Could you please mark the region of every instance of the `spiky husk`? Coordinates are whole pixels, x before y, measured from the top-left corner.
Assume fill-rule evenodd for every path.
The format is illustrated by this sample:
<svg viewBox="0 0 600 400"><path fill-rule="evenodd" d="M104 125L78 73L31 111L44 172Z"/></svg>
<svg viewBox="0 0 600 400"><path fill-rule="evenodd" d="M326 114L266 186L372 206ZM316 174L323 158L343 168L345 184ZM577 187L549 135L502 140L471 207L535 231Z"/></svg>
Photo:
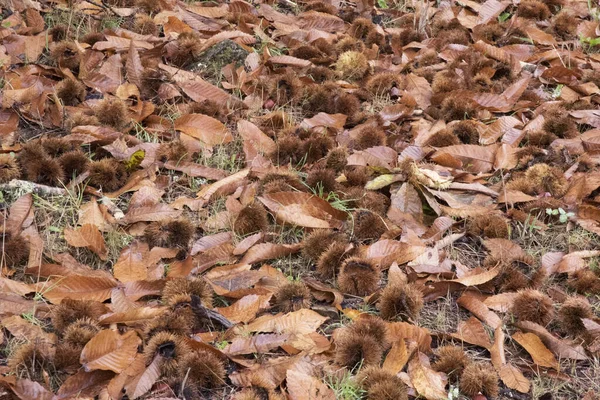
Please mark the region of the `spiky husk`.
<svg viewBox="0 0 600 400"><path fill-rule="evenodd" d="M275 300L280 311L286 313L296 311L305 308L310 308L312 302L311 299L311 293L308 287L302 282L288 282L279 287L275 295Z"/></svg>
<svg viewBox="0 0 600 400"><path fill-rule="evenodd" d="M195 231L195 227L187 220L175 220L154 222L147 226L144 232L144 237L150 246L151 247L157 247L174 248L187 249Z"/></svg>
<svg viewBox="0 0 600 400"><path fill-rule="evenodd" d="M57 97L61 100L64 105L69 106L75 106L84 101L85 99L86 90L85 85L78 81L68 78L59 82L55 87Z"/></svg>
<svg viewBox="0 0 600 400"><path fill-rule="evenodd" d="M343 234L329 230L319 229L312 232L305 238L302 252L303 256L309 260L316 262L319 258L328 248L333 242L343 240Z"/></svg>
<svg viewBox="0 0 600 400"><path fill-rule="evenodd" d="M306 184L311 188L315 190L321 191L325 194L335 191L337 187L336 174L334 170L330 169L313 169L308 175L306 180Z"/></svg>
<svg viewBox="0 0 600 400"><path fill-rule="evenodd" d="M330 244L328 248L320 255L317 264L317 272L323 279L329 279L336 276L344 259L348 257L346 250L348 244L344 241L337 241Z"/></svg>
<svg viewBox="0 0 600 400"><path fill-rule="evenodd" d="M590 270L584 269L575 272L571 278L567 283L568 286L576 291L580 294L593 294L595 295L600 294L600 277Z"/></svg>
<svg viewBox="0 0 600 400"><path fill-rule="evenodd" d="M572 336L576 337L588 333L582 320L583 318L593 318L594 315L590 303L585 299L573 297L566 300L561 306L558 312L557 319L562 331Z"/></svg>
<svg viewBox="0 0 600 400"><path fill-rule="evenodd" d="M450 378L455 379L459 378L468 364L470 363L470 359L461 347L450 345L442 346L437 349L437 353L438 359L432 366L434 370L446 373Z"/></svg>
<svg viewBox="0 0 600 400"><path fill-rule="evenodd" d="M351 330L345 328L339 335L335 343L335 362L339 365L353 369L360 365L363 366L377 366L381 361L384 349L378 341L373 336L361 335Z"/></svg>
<svg viewBox="0 0 600 400"><path fill-rule="evenodd" d="M119 98L107 97L100 101L94 109L94 114L97 118L100 124L108 126L118 130L123 129L129 122L130 118L128 108L125 102Z"/></svg>
<svg viewBox="0 0 600 400"><path fill-rule="evenodd" d="M225 385L225 368L223 362L212 353L205 351L192 351L184 355L178 367L178 372L179 376L187 376L190 383L199 387L206 388L215 388Z"/></svg>
<svg viewBox="0 0 600 400"><path fill-rule="evenodd" d="M125 184L127 177L127 173L123 164L113 159L106 158L101 160L91 162L89 168L89 182L91 186L97 187L110 192L118 189Z"/></svg>
<svg viewBox="0 0 600 400"><path fill-rule="evenodd" d="M86 317L84 318L78 319L67 327L64 333L63 338L65 342L77 347L82 347L95 335L100 331L100 327L98 323L92 319Z"/></svg>
<svg viewBox="0 0 600 400"><path fill-rule="evenodd" d="M101 303L94 301L67 299L63 299L61 303L57 305L53 308L51 318L55 331L62 332L73 322L80 319L88 318L95 321L102 315L107 312L106 307Z"/></svg>
<svg viewBox="0 0 600 400"><path fill-rule="evenodd" d="M489 363L479 362L469 363L464 370L459 383L461 393L472 397L480 393L481 393L485 396L493 398L497 397L499 390L498 376L493 367Z"/></svg>
<svg viewBox="0 0 600 400"><path fill-rule="evenodd" d="M354 80L361 79L368 72L369 68L368 60L364 54L356 51L348 51L341 54L335 64L335 68L341 78L348 80Z"/></svg>
<svg viewBox="0 0 600 400"><path fill-rule="evenodd" d="M517 319L523 321L530 321L545 326L549 324L554 317L554 309L552 299L540 291L532 289L528 289L519 292L515 298L511 310Z"/></svg>
<svg viewBox="0 0 600 400"><path fill-rule="evenodd" d="M365 126L359 129L356 135L354 142L354 148L357 150L362 150L373 147L385 145L386 139L386 135L383 129L371 126Z"/></svg>
<svg viewBox="0 0 600 400"><path fill-rule="evenodd" d="M6 183L14 179L18 179L21 173L19 166L15 158L9 154L0 154L0 183Z"/></svg>
<svg viewBox="0 0 600 400"><path fill-rule="evenodd" d="M29 255L29 242L20 236L14 236L7 234L0 235L0 248L3 252L2 258L6 266L13 267L26 260Z"/></svg>
<svg viewBox="0 0 600 400"><path fill-rule="evenodd" d="M61 155L58 160L65 174L66 178L70 179L74 176L78 175L86 171L89 167L90 161L86 154L79 150L74 150Z"/></svg>
<svg viewBox="0 0 600 400"><path fill-rule="evenodd" d="M32 341L20 345L8 358L6 362L10 371L18 377L26 377L35 381L41 381L45 370L53 363L55 351L45 342Z"/></svg>
<svg viewBox="0 0 600 400"><path fill-rule="evenodd" d="M81 57L77 46L74 42L66 41L61 41L52 48L50 52L50 57L53 62L60 67L65 68L72 70L78 69L80 64Z"/></svg>
<svg viewBox="0 0 600 400"><path fill-rule="evenodd" d="M259 202L255 202L244 207L237 216L233 224L233 229L236 234L241 235L246 235L251 233L263 231L268 228L269 222L266 210Z"/></svg>
<svg viewBox="0 0 600 400"><path fill-rule="evenodd" d="M153 336L148 342L144 350L144 355L146 359L146 365L150 364L156 356L160 356L160 365L161 375L168 376L175 374L177 372L179 364L187 354L192 351L182 338L174 334L167 332L160 332Z"/></svg>
<svg viewBox="0 0 600 400"><path fill-rule="evenodd" d="M490 238L508 238L509 233L508 228L508 222L502 216L494 214L482 214L469 219L467 223L466 230L468 233L474 236L484 236Z"/></svg>
<svg viewBox="0 0 600 400"><path fill-rule="evenodd" d="M404 321L417 319L424 304L423 293L412 285L408 284L388 284L381 294L379 306L382 318L393 321L398 320Z"/></svg>
<svg viewBox="0 0 600 400"><path fill-rule="evenodd" d="M339 289L345 293L358 296L366 296L373 293L378 287L380 275L379 268L369 260L354 257L346 260L342 265L337 281Z"/></svg>
<svg viewBox="0 0 600 400"><path fill-rule="evenodd" d="M23 168L23 174L27 180L37 183L50 186L60 186L65 180L64 172L58 160L50 158L46 156L46 157L31 161L25 165L21 164Z"/></svg>
<svg viewBox="0 0 600 400"><path fill-rule="evenodd" d="M370 241L378 239L381 235L387 231L387 227L381 217L381 216L369 211L361 210L353 213L354 219L353 234L354 238L360 241Z"/></svg>
<svg viewBox="0 0 600 400"><path fill-rule="evenodd" d="M164 302L168 303L175 297L181 295L195 295L199 297L203 305L207 307L212 307L213 297L213 291L209 284L202 278L190 278L178 277L167 281L162 292L162 298Z"/></svg>

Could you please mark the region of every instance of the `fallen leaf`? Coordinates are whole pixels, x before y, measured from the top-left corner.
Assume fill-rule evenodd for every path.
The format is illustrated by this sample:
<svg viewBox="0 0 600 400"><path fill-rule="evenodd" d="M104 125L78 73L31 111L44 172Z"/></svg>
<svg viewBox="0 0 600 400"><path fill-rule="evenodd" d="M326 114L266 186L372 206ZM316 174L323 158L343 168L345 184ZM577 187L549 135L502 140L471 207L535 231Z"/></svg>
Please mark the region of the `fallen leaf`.
<svg viewBox="0 0 600 400"><path fill-rule="evenodd" d="M96 253L100 259L106 261L108 258L108 251L103 236L95 225L85 224L81 228L74 230L76 229L65 228L64 233L65 239L70 246L77 247L84 247L89 249Z"/></svg>
<svg viewBox="0 0 600 400"><path fill-rule="evenodd" d="M102 330L95 335L85 346L81 353L80 362L86 372L97 370L106 370L120 373L133 362L137 353L137 347L142 342L134 331L129 331L123 335L113 330Z"/></svg>

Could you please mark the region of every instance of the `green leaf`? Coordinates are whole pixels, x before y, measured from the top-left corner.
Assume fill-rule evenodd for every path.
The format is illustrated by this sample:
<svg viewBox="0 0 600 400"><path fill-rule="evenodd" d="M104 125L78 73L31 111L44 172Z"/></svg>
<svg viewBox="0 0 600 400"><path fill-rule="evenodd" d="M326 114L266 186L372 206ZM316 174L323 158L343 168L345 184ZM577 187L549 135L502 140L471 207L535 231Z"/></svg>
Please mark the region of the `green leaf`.
<svg viewBox="0 0 600 400"><path fill-rule="evenodd" d="M134 152L126 163L126 169L131 172L132 171L139 167L145 157L145 151L141 149Z"/></svg>
<svg viewBox="0 0 600 400"><path fill-rule="evenodd" d="M377 0L377 2L378 6L382 9L386 9L389 8L387 4L386 0Z"/></svg>
<svg viewBox="0 0 600 400"><path fill-rule="evenodd" d="M498 16L498 20L499 22L503 22L509 19L512 15L512 14L508 12L504 12Z"/></svg>

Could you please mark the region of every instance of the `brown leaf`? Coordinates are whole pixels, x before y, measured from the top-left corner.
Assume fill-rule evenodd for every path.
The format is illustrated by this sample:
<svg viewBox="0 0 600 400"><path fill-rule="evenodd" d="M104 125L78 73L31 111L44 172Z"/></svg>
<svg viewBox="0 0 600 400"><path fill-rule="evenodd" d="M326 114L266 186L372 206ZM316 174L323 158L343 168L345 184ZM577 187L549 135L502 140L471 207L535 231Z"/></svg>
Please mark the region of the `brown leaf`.
<svg viewBox="0 0 600 400"><path fill-rule="evenodd" d="M288 370L286 377L287 387L290 400L335 400L336 398L335 394L329 386L320 379L302 372L292 370Z"/></svg>
<svg viewBox="0 0 600 400"><path fill-rule="evenodd" d="M431 352L432 337L428 329L420 327L404 322L393 322L388 325L388 329L386 333L389 341L393 343L402 340L411 340L418 344L419 351L427 353Z"/></svg>
<svg viewBox="0 0 600 400"><path fill-rule="evenodd" d="M122 250L119 258L113 268L113 273L115 278L122 282L134 281L147 279L148 267L147 260L145 260L148 255L148 244L141 242L136 242Z"/></svg>
<svg viewBox="0 0 600 400"><path fill-rule="evenodd" d="M446 375L442 373L436 372L430 367L430 362L427 356L419 351L413 357L409 362L408 367L408 375L413 386L419 395L429 400L443 400L447 399L447 393L446 389L447 379Z"/></svg>
<svg viewBox="0 0 600 400"><path fill-rule="evenodd" d="M313 293L316 291L326 296L319 297L319 300L325 300L331 303L335 307L340 306L344 299L343 294L339 290L332 288L325 284L315 279L309 277L303 278L303 281L308 287L312 289Z"/></svg>
<svg viewBox="0 0 600 400"><path fill-rule="evenodd" d="M123 335L113 330L102 330L91 339L85 346L81 353L80 361L86 372L97 370L108 370L117 373L121 372L134 361L137 351L138 346L141 342L135 331L129 331Z"/></svg>
<svg viewBox="0 0 600 400"><path fill-rule="evenodd" d="M100 259L106 261L108 258L108 251L103 236L95 225L87 224L76 230L69 228L64 228L64 236L67 243L74 247L84 247L89 249L96 253Z"/></svg>
<svg viewBox="0 0 600 400"><path fill-rule="evenodd" d="M102 302L110 298L112 289L118 285L116 281L108 277L96 276L90 276L72 275L57 279L52 280L47 289L44 293L44 297L54 304L59 303L62 299L67 298L82 300L92 300Z"/></svg>
<svg viewBox="0 0 600 400"><path fill-rule="evenodd" d="M87 372L82 369L75 374L67 378L60 387L54 399L57 400L89 397L94 398L101 390L106 383L114 376L114 372L108 371L98 370Z"/></svg>
<svg viewBox="0 0 600 400"><path fill-rule="evenodd" d="M569 344L566 340L562 340L554 336L545 328L538 324L528 321L521 321L516 324L522 330L536 334L542 341L557 357L576 360L587 360L588 357L586 356L585 351L581 345L575 345Z"/></svg>
<svg viewBox="0 0 600 400"><path fill-rule="evenodd" d="M301 309L301 310L283 315L266 315L259 318L246 326L244 330L251 332L271 332L295 334L300 335L312 333L329 318L322 316L314 311L307 309Z"/></svg>
<svg viewBox="0 0 600 400"><path fill-rule="evenodd" d="M247 323L254 319L260 310L269 307L269 301L272 295L257 295L254 294L245 296L240 299L230 306L216 308L217 311L233 323L238 323L240 322Z"/></svg>
<svg viewBox="0 0 600 400"><path fill-rule="evenodd" d="M127 58L126 65L127 77L131 83L135 84L140 90L142 87L141 75L143 71L143 68L140 57L134 45L133 41L131 41Z"/></svg>
<svg viewBox="0 0 600 400"><path fill-rule="evenodd" d="M19 316L15 315L10 317L4 318L1 321L3 328L7 330L15 339L32 342L36 341L43 342L50 344L55 344L56 340L56 334L47 333L39 326L27 321Z"/></svg>
<svg viewBox="0 0 600 400"><path fill-rule="evenodd" d="M105 218L105 216L98 205L97 201L91 201L81 205L79 212L79 218L77 224L82 225L88 224L96 226L99 230L105 232L110 230L111 226Z"/></svg>
<svg viewBox="0 0 600 400"><path fill-rule="evenodd" d="M138 207L128 210L127 214L119 222L123 224L132 224L138 222L152 222L161 221L167 219L177 218L182 214L182 210L175 210L166 204L161 203L153 205Z"/></svg>
<svg viewBox="0 0 600 400"><path fill-rule="evenodd" d="M278 64L296 67L308 67L312 65L310 61L302 59L287 55L283 55L279 56L273 56L268 59L268 62L272 64Z"/></svg>
<svg viewBox="0 0 600 400"><path fill-rule="evenodd" d="M518 343L529 353L536 364L543 367L553 368L558 370L559 366L558 362L551 351L546 347L538 336L533 333L526 333L516 332L511 337Z"/></svg>
<svg viewBox="0 0 600 400"><path fill-rule="evenodd" d="M100 324L105 325L115 324L134 325L144 321L151 320L155 318L159 318L165 312L166 308L164 307L138 307L127 311L115 313L100 319Z"/></svg>
<svg viewBox="0 0 600 400"><path fill-rule="evenodd" d="M239 336L234 338L231 343L224 350L225 353L231 356L258 353L264 353L275 349L286 343L290 336L289 334L279 335L281 334L260 334L248 337Z"/></svg>
<svg viewBox="0 0 600 400"><path fill-rule="evenodd" d="M23 223L29 214L32 207L33 202L32 195L29 193L19 198L12 204L10 208L8 217L4 223L5 224L4 229L12 235L16 235L21 232Z"/></svg>
<svg viewBox="0 0 600 400"><path fill-rule="evenodd" d="M239 184L244 180L249 173L251 169L246 168L220 180L210 185L206 185L202 190L197 193L197 196L202 199L207 201L211 199L213 195L214 195L224 188Z"/></svg>
<svg viewBox="0 0 600 400"><path fill-rule="evenodd" d="M254 158L259 154L269 154L273 152L278 148L274 141L263 132L255 125L249 121L239 120L237 125L238 131L244 142L244 150L247 165L249 165Z"/></svg>
<svg viewBox="0 0 600 400"><path fill-rule="evenodd" d="M156 355L148 367L144 369L142 373L136 376L125 385L126 393L133 399L141 397L149 391L161 375L160 366L162 361L160 355Z"/></svg>
<svg viewBox="0 0 600 400"><path fill-rule="evenodd" d="M414 346L407 349L406 342L403 338L393 343L392 347L386 356L382 368L394 374L398 374L404 367L413 353L417 349Z"/></svg>
<svg viewBox="0 0 600 400"><path fill-rule="evenodd" d="M502 320L493 312L489 310L485 304L478 299L471 295L463 294L457 301L458 305L468 310L472 313L478 318L490 326L495 329L502 326Z"/></svg>
<svg viewBox="0 0 600 400"><path fill-rule="evenodd" d="M228 176L227 172L223 170L204 166L196 163L183 161L179 161L176 163L170 161L163 164L164 168L185 173L187 175L193 177L201 177L206 178L212 180L217 180L222 179Z"/></svg>
<svg viewBox="0 0 600 400"><path fill-rule="evenodd" d="M445 156L449 156L458 161L458 167L470 172L477 173L483 173L491 171L493 168L497 146L491 146L463 145L465 144L445 147L437 150L431 158L434 161L441 165L451 167L455 166L447 160Z"/></svg>
<svg viewBox="0 0 600 400"><path fill-rule="evenodd" d="M432 89L428 81L424 78L416 75L410 72L406 77L407 86L406 87L406 91L413 96L419 107L423 110L427 109L431 104Z"/></svg>
<svg viewBox="0 0 600 400"><path fill-rule="evenodd" d="M39 383L28 379L18 379L15 384L12 388L14 392L20 399L35 400L52 400L54 397L53 393L51 392Z"/></svg>
<svg viewBox="0 0 600 400"><path fill-rule="evenodd" d="M329 114L321 112L311 118L304 119L300 126L308 130L316 127L320 127L331 128L338 132L342 131L348 117L343 114Z"/></svg>
<svg viewBox="0 0 600 400"><path fill-rule="evenodd" d="M499 375L503 383L508 387L516 390L522 393L528 393L531 387L531 382L523 375L521 371L514 366L510 364L506 364L501 367L499 371Z"/></svg>
<svg viewBox="0 0 600 400"><path fill-rule="evenodd" d="M457 332L450 335L456 339L488 349L492 347L492 343L489 336L484 327L481 321L474 317L470 317L467 321L461 321L457 328Z"/></svg>
<svg viewBox="0 0 600 400"><path fill-rule="evenodd" d="M315 228L340 228L347 217L346 213L334 208L326 201L312 194L300 192L278 192L266 194L258 198L268 209L275 213L276 218L282 222L304 227Z"/></svg>
<svg viewBox="0 0 600 400"><path fill-rule="evenodd" d="M260 243L251 247L240 261L240 263L247 264L252 264L271 259L275 259L292 254L300 250L302 246L301 244L286 244L264 243Z"/></svg>
<svg viewBox="0 0 600 400"><path fill-rule="evenodd" d="M200 140L204 144L210 147L217 145L229 143L233 140L231 133L225 125L216 119L202 114L186 114L175 120L174 125L175 129Z"/></svg>
<svg viewBox="0 0 600 400"><path fill-rule="evenodd" d="M501 312L508 312L511 308L517 293L513 292L508 292L506 293L502 293L486 298L483 302L486 306L493 310Z"/></svg>

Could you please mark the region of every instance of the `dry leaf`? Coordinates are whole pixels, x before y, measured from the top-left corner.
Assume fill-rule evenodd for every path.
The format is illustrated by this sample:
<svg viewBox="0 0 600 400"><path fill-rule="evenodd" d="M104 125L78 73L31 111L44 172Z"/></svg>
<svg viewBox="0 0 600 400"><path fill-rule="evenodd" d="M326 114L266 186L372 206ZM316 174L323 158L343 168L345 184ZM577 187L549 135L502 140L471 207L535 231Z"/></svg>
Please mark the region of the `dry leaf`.
<svg viewBox="0 0 600 400"><path fill-rule="evenodd" d="M81 354L80 361L86 372L97 370L107 370L119 373L132 363L137 353L137 348L141 341L134 331L130 331L123 335L113 330L102 330L91 339L85 346Z"/></svg>
<svg viewBox="0 0 600 400"><path fill-rule="evenodd" d="M68 244L74 247L84 247L89 249L96 253L100 259L106 261L108 257L108 251L103 236L95 225L87 224L76 230L68 228L64 228L64 236Z"/></svg>
<svg viewBox="0 0 600 400"><path fill-rule="evenodd" d="M447 394L446 390L447 378L445 374L439 372L435 372L430 366L429 358L424 354L418 351L409 362L408 367L408 375L413 386L419 395L429 400L443 400L447 399Z"/></svg>

